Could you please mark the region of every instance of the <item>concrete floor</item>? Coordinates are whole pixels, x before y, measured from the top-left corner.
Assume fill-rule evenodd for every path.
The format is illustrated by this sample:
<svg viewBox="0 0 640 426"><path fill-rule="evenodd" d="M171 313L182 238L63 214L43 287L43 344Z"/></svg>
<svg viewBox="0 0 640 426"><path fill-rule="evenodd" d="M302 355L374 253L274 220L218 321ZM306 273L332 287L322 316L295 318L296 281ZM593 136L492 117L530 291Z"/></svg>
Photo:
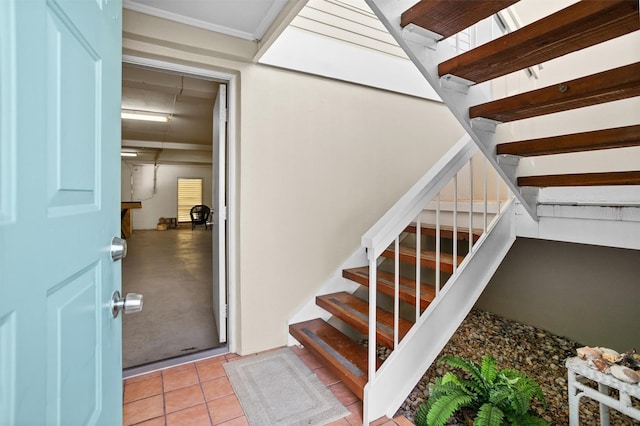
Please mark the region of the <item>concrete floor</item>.
<svg viewBox="0 0 640 426"><path fill-rule="evenodd" d="M190 226L163 231L149 230L136 230L128 240L128 255L123 261L123 293L142 293L145 299L142 312L123 316L123 368L128 368L196 352L220 346L213 316L212 289L212 232L199 227L192 231Z"/></svg>

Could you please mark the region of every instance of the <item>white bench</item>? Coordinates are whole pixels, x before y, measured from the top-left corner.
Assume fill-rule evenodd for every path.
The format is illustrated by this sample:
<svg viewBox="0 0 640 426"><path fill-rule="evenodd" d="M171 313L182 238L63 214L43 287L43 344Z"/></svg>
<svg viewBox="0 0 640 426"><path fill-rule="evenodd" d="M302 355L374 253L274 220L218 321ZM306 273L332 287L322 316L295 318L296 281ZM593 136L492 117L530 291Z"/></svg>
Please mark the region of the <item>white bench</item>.
<svg viewBox="0 0 640 426"><path fill-rule="evenodd" d="M640 410L632 406L631 397L640 398L640 385L626 383L608 374L603 373L588 367L586 362L576 357L567 359L566 364L568 372L569 412L569 426L579 426L579 410L580 398L586 396L600 403L600 425L609 426L609 408L613 408L622 413L636 420L640 420ZM609 395L610 388L616 389L620 392L618 400ZM584 384L589 380L596 382L598 386L598 391Z"/></svg>

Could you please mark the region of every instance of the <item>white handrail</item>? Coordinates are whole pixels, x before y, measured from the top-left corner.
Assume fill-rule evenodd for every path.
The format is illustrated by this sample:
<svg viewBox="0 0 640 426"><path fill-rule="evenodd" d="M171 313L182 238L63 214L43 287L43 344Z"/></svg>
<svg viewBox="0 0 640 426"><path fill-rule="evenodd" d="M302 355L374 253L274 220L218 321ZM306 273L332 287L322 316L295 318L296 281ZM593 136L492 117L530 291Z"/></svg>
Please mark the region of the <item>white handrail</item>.
<svg viewBox="0 0 640 426"><path fill-rule="evenodd" d="M369 260L378 258L391 243L411 222L418 214L440 191L467 161L471 159L478 149L469 136L465 134L403 197L374 225L362 237L362 247L366 248Z"/></svg>
<svg viewBox="0 0 640 426"><path fill-rule="evenodd" d="M401 336L399 334L400 312L400 236L411 222L415 221L415 236L416 274L415 281L416 323L426 314L421 312L421 301L422 225L421 214L432 201L436 200L435 218L435 298L433 303L441 298L441 248L441 192L449 183L453 184L452 217L452 234L451 238L453 246L452 269L446 271L455 275L460 268L458 256L458 236L468 236L468 254L475 252L474 241L474 230L473 157L478 149L469 136L465 136L450 150L362 237L362 243L368 254L369 264L369 309L368 348L369 382L373 383L376 378L377 358L377 277L378 259L392 243L394 248L393 331L393 351L400 345ZM469 169L469 197L468 212L458 208L458 175L465 166ZM484 209L482 213L483 231L487 233L487 169L485 161L483 180L483 198ZM467 231L464 224L458 233L458 212L469 215ZM489 229L500 214L499 210ZM466 206L465 202L460 207Z"/></svg>
<svg viewBox="0 0 640 426"><path fill-rule="evenodd" d="M469 162L478 149L469 136L465 135L370 229L362 238L362 244L367 250L369 261L369 316L368 339L368 376L369 382L373 382L376 373L377 359L377 259L388 246L395 241L394 272L394 348L398 346L399 338L399 235L420 213L434 197L439 196L440 192L451 179L457 179L457 172ZM437 278L436 290L438 294L440 285L439 279L440 273L440 226L438 221L437 226L436 274ZM420 282L416 280L416 323L420 313ZM420 252L416 252L417 270L421 262ZM420 225L418 220L416 232L420 232ZM454 255L454 265L457 266L457 259ZM454 245L457 244L454 234ZM421 274L417 273L418 279ZM439 217L439 206L437 214Z"/></svg>

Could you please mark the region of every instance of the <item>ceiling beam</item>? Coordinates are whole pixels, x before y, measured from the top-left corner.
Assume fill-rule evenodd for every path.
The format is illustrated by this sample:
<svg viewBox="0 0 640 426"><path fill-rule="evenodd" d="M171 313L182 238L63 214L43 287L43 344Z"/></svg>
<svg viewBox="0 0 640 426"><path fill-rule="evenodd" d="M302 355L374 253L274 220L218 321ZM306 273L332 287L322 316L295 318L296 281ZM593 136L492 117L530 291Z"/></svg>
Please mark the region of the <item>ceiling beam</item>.
<svg viewBox="0 0 640 426"><path fill-rule="evenodd" d="M194 144L175 142L146 141L124 139L122 142L122 148L140 148L163 149L181 150L198 151L212 151L212 145Z"/></svg>

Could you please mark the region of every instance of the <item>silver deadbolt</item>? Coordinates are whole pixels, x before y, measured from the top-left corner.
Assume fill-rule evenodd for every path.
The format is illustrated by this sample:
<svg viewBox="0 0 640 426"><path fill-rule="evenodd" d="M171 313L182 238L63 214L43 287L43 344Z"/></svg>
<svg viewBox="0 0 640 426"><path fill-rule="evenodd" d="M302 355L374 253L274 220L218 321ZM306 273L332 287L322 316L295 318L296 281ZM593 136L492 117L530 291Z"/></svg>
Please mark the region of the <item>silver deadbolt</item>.
<svg viewBox="0 0 640 426"><path fill-rule="evenodd" d="M128 293L125 298L121 298L119 291L115 291L112 298L112 313L114 318L117 317L120 311L124 311L124 314L128 314L140 312L143 307L143 295L135 293Z"/></svg>
<svg viewBox="0 0 640 426"><path fill-rule="evenodd" d="M127 244L126 240L115 236L112 240L110 250L111 256L113 261L121 260L126 257L127 253Z"/></svg>

